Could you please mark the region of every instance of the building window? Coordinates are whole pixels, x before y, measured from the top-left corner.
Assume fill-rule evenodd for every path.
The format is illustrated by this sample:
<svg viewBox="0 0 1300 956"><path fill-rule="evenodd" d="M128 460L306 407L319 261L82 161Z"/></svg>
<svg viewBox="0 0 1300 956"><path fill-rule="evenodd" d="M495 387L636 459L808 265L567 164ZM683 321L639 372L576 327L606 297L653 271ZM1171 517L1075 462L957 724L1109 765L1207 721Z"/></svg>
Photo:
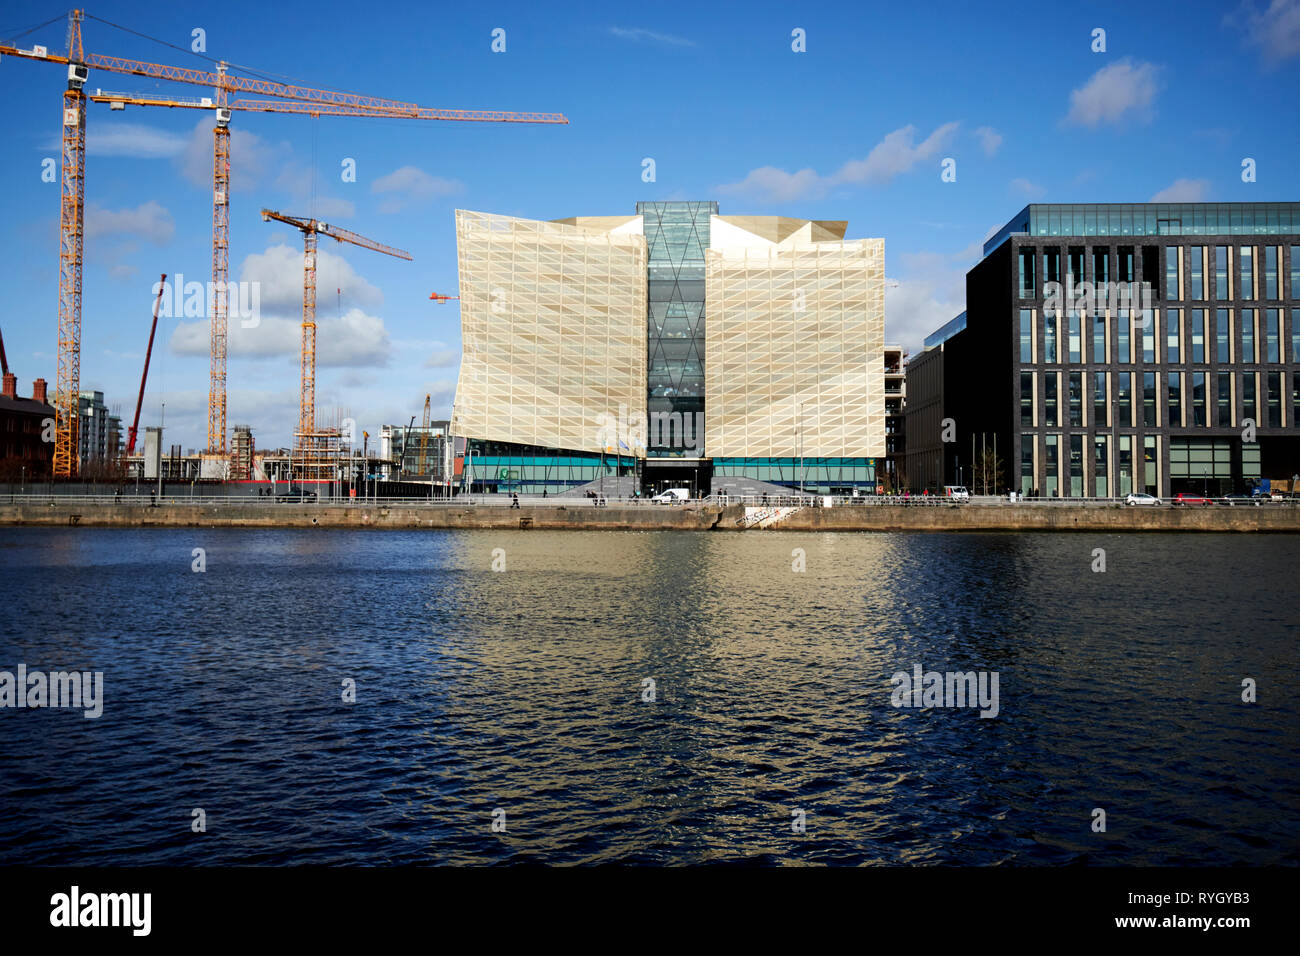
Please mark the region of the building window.
<svg viewBox="0 0 1300 956"><path fill-rule="evenodd" d="M1156 333L1153 309L1143 309L1141 322L1143 358L1143 363L1154 363L1156 359Z"/></svg>
<svg viewBox="0 0 1300 956"><path fill-rule="evenodd" d="M1159 494L1158 481L1158 462L1159 458L1158 445L1158 438L1154 436L1144 436L1143 462L1144 466L1144 489L1146 493L1155 496Z"/></svg>
<svg viewBox="0 0 1300 956"><path fill-rule="evenodd" d="M1044 363L1054 363L1058 361L1057 354L1057 325L1059 320L1056 315L1044 313Z"/></svg>
<svg viewBox="0 0 1300 956"><path fill-rule="evenodd" d="M1143 372L1143 421L1145 426L1154 428L1157 424L1156 401L1157 385L1155 372Z"/></svg>
<svg viewBox="0 0 1300 956"><path fill-rule="evenodd" d="M1130 363L1132 359L1130 347L1130 331L1131 323L1129 309L1119 309L1117 319L1116 334L1117 350L1117 362L1122 363Z"/></svg>
<svg viewBox="0 0 1300 956"><path fill-rule="evenodd" d="M1300 422L1300 370L1292 371L1292 415L1291 420L1293 424Z"/></svg>
<svg viewBox="0 0 1300 956"><path fill-rule="evenodd" d="M1104 314L1093 315L1093 332L1092 361L1097 364L1104 364L1108 362L1106 350L1106 330L1107 320Z"/></svg>
<svg viewBox="0 0 1300 956"><path fill-rule="evenodd" d="M1232 401L1232 372L1220 371L1217 375L1217 422L1220 427L1229 427L1233 426Z"/></svg>
<svg viewBox="0 0 1300 956"><path fill-rule="evenodd" d="M1206 373L1198 371L1192 373L1192 418L1191 425L1204 427L1207 423L1206 414Z"/></svg>
<svg viewBox="0 0 1300 956"><path fill-rule="evenodd" d="M1215 246L1215 298L1221 300L1230 299L1228 285L1228 246Z"/></svg>
<svg viewBox="0 0 1300 956"><path fill-rule="evenodd" d="M1032 427L1034 423L1033 397L1033 374L1029 372L1022 372L1020 376L1020 391L1021 425L1025 427Z"/></svg>
<svg viewBox="0 0 1300 956"><path fill-rule="evenodd" d="M1167 309L1165 313L1166 317L1166 363L1180 363L1180 341L1181 309Z"/></svg>
<svg viewBox="0 0 1300 956"><path fill-rule="evenodd" d="M1107 373L1103 371L1095 371L1093 375L1093 402L1094 406L1092 418L1094 427L1107 427L1110 423L1107 389Z"/></svg>
<svg viewBox="0 0 1300 956"><path fill-rule="evenodd" d="M1200 300L1205 298L1204 291L1204 247L1194 245L1190 250L1190 265L1189 270L1190 276L1190 298L1194 300Z"/></svg>
<svg viewBox="0 0 1300 956"><path fill-rule="evenodd" d="M1256 318L1256 310L1242 310L1241 330L1242 334L1242 363L1253 363L1257 362L1255 330Z"/></svg>
<svg viewBox="0 0 1300 956"><path fill-rule="evenodd" d="M1058 425L1057 412L1058 386L1057 372L1047 372L1044 377L1044 425L1048 427L1054 427Z"/></svg>
<svg viewBox="0 0 1300 956"><path fill-rule="evenodd" d="M1069 425L1079 427L1083 425L1082 415L1083 389L1083 374L1077 371L1068 373Z"/></svg>
<svg viewBox="0 0 1300 956"><path fill-rule="evenodd" d="M1265 361L1269 363L1276 363L1281 361L1280 356L1279 309L1271 308L1265 310Z"/></svg>
<svg viewBox="0 0 1300 956"><path fill-rule="evenodd" d="M1255 373L1247 371L1242 373L1242 393L1243 421L1248 418L1254 421L1258 426L1259 420L1257 401Z"/></svg>
<svg viewBox="0 0 1300 956"><path fill-rule="evenodd" d="M1267 387L1268 391L1267 404L1267 421L1268 427L1275 428L1281 427L1281 374L1277 372L1268 372L1267 377Z"/></svg>
<svg viewBox="0 0 1300 956"><path fill-rule="evenodd" d="M1181 300L1180 287L1181 246L1166 246L1165 252L1166 258L1165 299L1172 301Z"/></svg>
<svg viewBox="0 0 1300 956"><path fill-rule="evenodd" d="M1034 447L1035 435L1022 432L1021 437L1020 492L1026 495L1031 494L1034 488Z"/></svg>
<svg viewBox="0 0 1300 956"><path fill-rule="evenodd" d="M1132 372L1119 372L1117 386L1118 420L1121 427L1128 427L1132 425Z"/></svg>
<svg viewBox="0 0 1300 956"><path fill-rule="evenodd" d="M1293 299L1300 298L1300 246L1290 246L1290 297Z"/></svg>
<svg viewBox="0 0 1300 956"><path fill-rule="evenodd" d="M1291 340L1292 342L1290 355L1292 363L1300 363L1300 309L1292 309L1290 313Z"/></svg>
<svg viewBox="0 0 1300 956"><path fill-rule="evenodd" d="M1181 427L1182 420L1181 372L1167 372L1168 405L1168 427Z"/></svg>
<svg viewBox="0 0 1300 956"><path fill-rule="evenodd" d="M1060 260L1060 252L1059 248L1053 247L1046 247L1043 254L1044 260L1044 283L1053 282L1060 283L1061 279Z"/></svg>
<svg viewBox="0 0 1300 956"><path fill-rule="evenodd" d="M1132 471L1133 467L1132 456L1132 445L1133 437L1129 435L1120 435L1118 439L1118 483L1117 496L1122 497L1126 496L1132 492Z"/></svg>
<svg viewBox="0 0 1300 956"><path fill-rule="evenodd" d="M1095 496L1101 498L1109 497L1108 466L1108 436L1097 434L1094 438L1094 466Z"/></svg>
<svg viewBox="0 0 1300 956"><path fill-rule="evenodd" d="M1076 286L1084 280L1084 250L1079 247L1070 247L1068 255L1069 269L1069 283Z"/></svg>
<svg viewBox="0 0 1300 956"><path fill-rule="evenodd" d="M1022 248L1019 252L1019 298L1033 298L1036 291L1034 272L1035 254L1033 248Z"/></svg>
<svg viewBox="0 0 1300 956"><path fill-rule="evenodd" d="M1068 361L1072 363L1082 363L1081 346L1081 320L1080 315L1076 310L1068 313Z"/></svg>
<svg viewBox="0 0 1300 956"><path fill-rule="evenodd" d="M1191 344L1191 361L1196 364L1205 364L1205 345L1204 341L1205 331L1205 309L1192 309L1190 318L1191 324L1190 332Z"/></svg>
<svg viewBox="0 0 1300 956"><path fill-rule="evenodd" d="M1265 299L1270 300L1275 300L1279 298L1278 293L1278 246L1264 246L1264 273Z"/></svg>
<svg viewBox="0 0 1300 956"><path fill-rule="evenodd" d="M1025 364L1032 364L1034 360L1033 353L1033 340L1032 336L1033 312L1029 309L1020 309L1020 363Z"/></svg>
<svg viewBox="0 0 1300 956"><path fill-rule="evenodd" d="M1231 362L1230 340L1231 336L1229 309L1216 309L1216 356L1218 363L1227 364Z"/></svg>
<svg viewBox="0 0 1300 956"><path fill-rule="evenodd" d="M1079 434L1070 434L1069 439L1069 489L1068 493L1070 497L1080 497L1084 496L1083 459L1083 436Z"/></svg>
<svg viewBox="0 0 1300 956"><path fill-rule="evenodd" d="M1134 247L1118 247L1118 266L1117 273L1118 281L1125 282L1133 282L1135 278Z"/></svg>
<svg viewBox="0 0 1300 956"><path fill-rule="evenodd" d="M1244 246L1239 248L1240 270L1240 297L1244 300L1254 299L1253 249L1251 246Z"/></svg>
<svg viewBox="0 0 1300 956"><path fill-rule="evenodd" d="M1059 474L1059 435L1045 435L1045 460L1046 472L1042 491L1046 497L1056 497L1058 488Z"/></svg>
<svg viewBox="0 0 1300 956"><path fill-rule="evenodd" d="M1108 247L1093 247L1093 267L1094 283L1098 286L1103 286L1109 282L1109 252Z"/></svg>

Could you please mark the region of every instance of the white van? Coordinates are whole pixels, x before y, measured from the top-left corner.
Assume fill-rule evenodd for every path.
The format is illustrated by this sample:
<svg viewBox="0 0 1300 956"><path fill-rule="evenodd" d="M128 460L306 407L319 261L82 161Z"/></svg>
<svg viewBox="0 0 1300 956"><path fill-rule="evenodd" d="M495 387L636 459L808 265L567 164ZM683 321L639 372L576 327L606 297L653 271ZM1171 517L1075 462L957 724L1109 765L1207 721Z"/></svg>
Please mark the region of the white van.
<svg viewBox="0 0 1300 956"><path fill-rule="evenodd" d="M687 501L690 497L690 491L686 488L669 488L660 494L653 496L650 500L655 503L670 504Z"/></svg>
<svg viewBox="0 0 1300 956"><path fill-rule="evenodd" d="M945 486L945 495L955 501L969 502L970 496L968 489L964 486Z"/></svg>

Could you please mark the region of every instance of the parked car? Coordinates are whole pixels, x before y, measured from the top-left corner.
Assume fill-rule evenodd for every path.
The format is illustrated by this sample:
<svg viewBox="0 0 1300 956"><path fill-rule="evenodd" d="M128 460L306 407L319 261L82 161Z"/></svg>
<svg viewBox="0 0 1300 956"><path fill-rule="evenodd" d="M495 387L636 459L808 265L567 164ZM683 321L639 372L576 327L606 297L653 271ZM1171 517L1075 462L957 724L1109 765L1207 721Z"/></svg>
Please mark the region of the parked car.
<svg viewBox="0 0 1300 956"><path fill-rule="evenodd" d="M1222 504L1232 506L1252 504L1258 507L1260 503L1259 497L1240 493L1227 494L1222 500Z"/></svg>
<svg viewBox="0 0 1300 956"><path fill-rule="evenodd" d="M293 503L316 502L318 497L316 492L312 491L296 491L277 496L276 501L280 503Z"/></svg>
<svg viewBox="0 0 1300 956"><path fill-rule="evenodd" d="M1130 493L1125 500L1127 506L1137 506L1141 505L1152 506L1160 506L1162 503L1161 499L1152 495L1145 493Z"/></svg>
<svg viewBox="0 0 1300 956"><path fill-rule="evenodd" d="M663 492L650 498L652 502L662 504L672 504L689 500L690 496L690 491L686 488L669 488Z"/></svg>
<svg viewBox="0 0 1300 956"><path fill-rule="evenodd" d="M967 488L963 486L945 486L944 491L945 496L955 501L964 502L969 502L970 498L970 494Z"/></svg>
<svg viewBox="0 0 1300 956"><path fill-rule="evenodd" d="M1209 505L1213 504L1213 499L1199 494L1191 493L1179 493L1173 499L1171 503L1174 505Z"/></svg>

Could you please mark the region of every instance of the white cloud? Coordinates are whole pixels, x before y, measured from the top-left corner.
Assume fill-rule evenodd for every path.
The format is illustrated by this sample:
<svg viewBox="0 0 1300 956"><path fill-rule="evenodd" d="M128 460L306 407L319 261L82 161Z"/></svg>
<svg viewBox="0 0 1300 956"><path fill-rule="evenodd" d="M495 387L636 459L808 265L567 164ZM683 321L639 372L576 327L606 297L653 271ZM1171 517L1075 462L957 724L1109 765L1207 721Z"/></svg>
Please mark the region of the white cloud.
<svg viewBox="0 0 1300 956"><path fill-rule="evenodd" d="M246 257L240 269L240 281L259 284L261 314L290 318L300 316L303 290L303 248L280 244ZM376 309L383 305L384 298L382 292L357 273L345 258L328 248L335 243L327 238L320 238L317 252L317 314L336 312L340 304L343 308ZM341 290L341 304L337 290Z"/></svg>
<svg viewBox="0 0 1300 956"><path fill-rule="evenodd" d="M441 342L434 342L432 352L423 364L425 368L447 368L456 366L461 358L459 350L454 349Z"/></svg>
<svg viewBox="0 0 1300 956"><path fill-rule="evenodd" d="M371 192L388 196L381 204L380 211L384 213L396 213L411 205L434 198L458 194L464 190L463 182L433 176L414 166L408 165L397 169L390 173L377 179L372 183Z"/></svg>
<svg viewBox="0 0 1300 956"><path fill-rule="evenodd" d="M1126 58L1097 71L1084 86L1070 93L1071 107L1065 121L1070 124L1095 127L1103 123L1115 123L1131 114L1142 120L1150 120L1151 106L1158 90L1158 69L1154 65Z"/></svg>
<svg viewBox="0 0 1300 956"><path fill-rule="evenodd" d="M144 124L103 122L87 123L86 140L87 156L114 156L140 158L170 158L179 156L186 150L187 138L183 135ZM59 149L57 142L52 148Z"/></svg>
<svg viewBox="0 0 1300 956"><path fill-rule="evenodd" d="M748 196L762 202L776 203L821 196L834 186L849 184L881 185L889 183L898 175L910 170L923 161L934 158L952 138L960 124L951 121L937 128L919 144L915 144L916 126L910 125L890 132L862 159L848 161L834 174L823 177L809 167L792 174L770 165L754 169L740 182L715 187L719 193Z"/></svg>
<svg viewBox="0 0 1300 956"><path fill-rule="evenodd" d="M1182 178L1177 180L1169 186L1153 195L1149 201L1155 203L1198 202L1204 201L1208 195L1210 183L1208 179L1190 179Z"/></svg>
<svg viewBox="0 0 1300 956"><path fill-rule="evenodd" d="M987 156L994 156L1003 141L1003 137L994 128L987 126L983 126L974 130L974 135L979 139L981 148Z"/></svg>
<svg viewBox="0 0 1300 956"><path fill-rule="evenodd" d="M250 191L268 177L273 169L285 162L291 151L287 142L270 143L257 135L232 125L230 139L230 188L232 192ZM206 118L197 123L179 157L182 174L195 185L211 189L213 175L213 146L212 119Z"/></svg>
<svg viewBox="0 0 1300 956"><path fill-rule="evenodd" d="M716 191L724 195L729 194L760 197L761 201L777 203L821 195L826 191L826 185L812 168L808 168L792 173L770 166L765 166L750 171L742 182L717 186Z"/></svg>
<svg viewBox="0 0 1300 956"><path fill-rule="evenodd" d="M886 340L900 344L906 350L913 353L920 350L925 337L965 309L965 274L981 257L983 243L974 243L953 254L926 252L904 253L899 257L900 277L888 281L885 293Z"/></svg>
<svg viewBox="0 0 1300 956"><path fill-rule="evenodd" d="M951 121L939 127L918 145L913 145L917 128L910 125L889 133L871 151L865 159L848 161L833 178L834 183L857 183L880 184L888 183L896 176L911 169L922 161L933 158L948 142L955 133L959 124Z"/></svg>
<svg viewBox="0 0 1300 956"><path fill-rule="evenodd" d="M384 304L382 292L357 273L342 256L325 248L323 238L317 252L317 367L379 367L387 365L393 346L383 320L373 313ZM240 270L240 281L257 290L259 310L257 326L246 328L233 303L228 328L228 348L230 356L262 358L299 356L301 349L301 318L303 287L303 250L275 244L264 252L246 256ZM179 355L207 355L209 350L209 321L180 321L171 339L171 349ZM246 293L241 293L242 302L251 301Z"/></svg>
<svg viewBox="0 0 1300 956"><path fill-rule="evenodd" d="M171 240L175 230L174 222L168 210L157 202L150 200L132 209L110 210L93 203L87 204L84 214L86 238L91 239L113 236L129 236L144 239L160 246Z"/></svg>
<svg viewBox="0 0 1300 956"><path fill-rule="evenodd" d="M1250 42L1260 47L1268 64L1275 64L1300 54L1300 0L1270 0L1267 8L1261 12L1257 10L1253 2L1243 3L1234 11L1225 16L1224 21L1244 30Z"/></svg>
<svg viewBox="0 0 1300 956"><path fill-rule="evenodd" d="M112 278L125 281L134 278L138 273L138 269L134 266L122 264L111 267L110 274Z"/></svg>
<svg viewBox="0 0 1300 956"><path fill-rule="evenodd" d="M353 308L340 317L326 317L317 312L316 363L318 368L332 367L353 368L387 366L391 351L390 337L382 319ZM301 320L263 316L254 328L245 328L242 322L232 317L228 324L227 349L231 357L266 359L281 357L298 357L301 353ZM195 356L208 355L210 347L210 324L207 319L179 322L169 342L173 354Z"/></svg>
<svg viewBox="0 0 1300 956"><path fill-rule="evenodd" d="M1019 177L1012 180L1009 185L1014 192L1027 198L1034 199L1042 197L1046 192L1045 188L1024 178Z"/></svg>
<svg viewBox="0 0 1300 956"><path fill-rule="evenodd" d="M638 42L646 41L665 45L680 46L695 46L694 41L674 35L665 34L642 28L631 28L611 27L607 30L613 36Z"/></svg>

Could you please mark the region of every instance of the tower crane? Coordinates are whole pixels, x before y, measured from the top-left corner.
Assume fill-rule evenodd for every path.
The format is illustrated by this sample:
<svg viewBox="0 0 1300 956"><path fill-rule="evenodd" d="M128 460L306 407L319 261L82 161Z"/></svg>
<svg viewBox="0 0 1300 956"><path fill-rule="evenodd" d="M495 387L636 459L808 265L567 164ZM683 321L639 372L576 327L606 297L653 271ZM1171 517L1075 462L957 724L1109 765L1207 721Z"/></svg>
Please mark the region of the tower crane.
<svg viewBox="0 0 1300 956"><path fill-rule="evenodd" d="M419 445L418 474L422 476L427 474L427 449L429 433L431 426L431 396L426 394L422 418L422 428Z"/></svg>
<svg viewBox="0 0 1300 956"><path fill-rule="evenodd" d="M316 303L316 271L317 237L322 234L342 243L348 243L408 261L413 257L403 250L382 244L353 232L318 220L291 216L264 208L260 213L264 222L279 221L295 227L304 234L304 275L302 319L300 410L298 434L303 461L307 462L309 453L315 449L316 425L315 421Z"/></svg>
<svg viewBox="0 0 1300 956"><path fill-rule="evenodd" d="M406 102L230 74L227 63L218 63L216 73L84 52L81 33L83 11L70 11L66 55L51 54L44 45L26 49L0 43L0 54L67 65L68 86L63 95L58 332L58 368L55 398L56 414L54 476L71 477L77 473L78 408L84 229L85 117L87 99L109 103L112 109L123 109L126 104L189 107L214 110L212 302L210 349L208 452L224 457L226 450L226 333L227 327L230 140L229 122L233 110L434 120L568 124L563 114L429 108ZM84 89L91 67L109 72L189 84L212 89L212 97L191 102L171 101L159 96L116 94L88 96ZM231 100L236 92L277 98Z"/></svg>
<svg viewBox="0 0 1300 956"><path fill-rule="evenodd" d="M459 300L460 296L448 296L439 294L435 292L431 294L429 298L439 304L442 304L454 300Z"/></svg>

